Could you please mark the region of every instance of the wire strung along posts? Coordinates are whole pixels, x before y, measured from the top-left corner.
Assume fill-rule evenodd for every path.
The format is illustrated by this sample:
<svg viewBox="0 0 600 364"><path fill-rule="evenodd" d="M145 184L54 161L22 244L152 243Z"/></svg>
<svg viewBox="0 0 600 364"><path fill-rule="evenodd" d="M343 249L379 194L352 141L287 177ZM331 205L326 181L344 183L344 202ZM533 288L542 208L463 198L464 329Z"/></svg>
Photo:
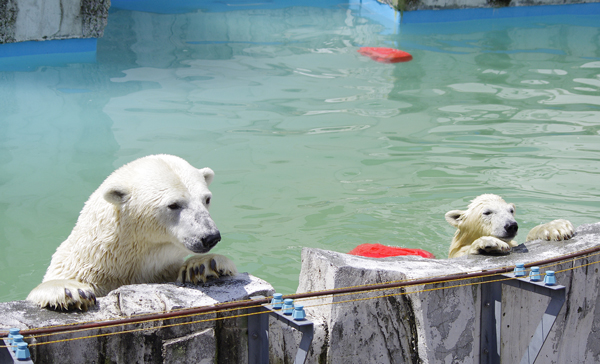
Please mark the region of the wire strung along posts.
<svg viewBox="0 0 600 364"><path fill-rule="evenodd" d="M19 329L11 328L7 337L0 341L0 343L4 343L4 345L0 347L0 364L11 364L16 363L29 364L33 364L28 347L27 343L23 341L23 336L19 334Z"/></svg>
<svg viewBox="0 0 600 364"><path fill-rule="evenodd" d="M282 294L274 294L270 304L250 309L247 311L259 314L248 317L248 336L249 340L248 349L248 364L264 364L269 362L269 317L273 317L283 324L290 326L302 334L295 357L294 364L302 364L306 362L308 356L308 352L313 339L313 323L307 319L302 304L294 304L292 299L282 299ZM265 297L254 297L255 300L259 300Z"/></svg>
<svg viewBox="0 0 600 364"><path fill-rule="evenodd" d="M21 332L27 342L33 338L47 338L59 334L80 333L93 330L97 332L86 336L54 340L33 342L30 346L58 344L62 342L148 330L153 328L144 327L143 323L162 320L161 327L185 325L197 322L222 320L238 317L249 317L263 314L262 308L270 303L271 297L258 298L260 299L230 302L208 306L190 308L104 321L25 330ZM410 294L416 292L407 293L398 289L414 286L424 286L419 292L426 292L466 285L489 284L494 281L515 281L516 278L506 274L514 270L516 266L509 266L485 271L473 272L405 281L396 281L295 294L283 296L282 299L294 299L297 303L319 297L328 296L345 296L349 299L326 303L330 305L345 304L360 304L360 301L405 294ZM523 269L538 266L546 267L554 263L558 263L573 259L578 259L600 251L600 246L551 259L523 264ZM224 317L210 317L206 316L219 312L231 312L251 309L247 312ZM353 295L366 292L380 292L371 297L359 298L353 298ZM444 282L456 282L456 285L441 287L432 287L432 285ZM192 321L184 323L169 321L186 317L194 317ZM103 328L121 328L114 332L104 332ZM0 331L0 336L6 336L9 331ZM258 308L257 312L251 312L253 308ZM557 269L556 274L564 272ZM305 309L312 306L305 304ZM580 265L571 269L585 266ZM477 281L473 278L482 278Z"/></svg>

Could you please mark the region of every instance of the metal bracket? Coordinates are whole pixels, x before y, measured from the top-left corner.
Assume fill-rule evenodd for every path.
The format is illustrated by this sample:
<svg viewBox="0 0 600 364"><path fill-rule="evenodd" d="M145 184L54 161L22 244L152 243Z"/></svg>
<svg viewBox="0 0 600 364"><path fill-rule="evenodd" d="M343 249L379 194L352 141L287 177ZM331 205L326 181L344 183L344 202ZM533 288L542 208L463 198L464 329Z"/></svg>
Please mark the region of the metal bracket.
<svg viewBox="0 0 600 364"><path fill-rule="evenodd" d="M261 307L248 308L248 313L261 313L248 316L248 364L269 364L269 322L268 317L272 316L301 332L302 336L295 358L294 364L301 364L305 363L313 337L314 327L313 322L306 320L293 320L291 316L283 315L281 310L276 310L270 305L259 306ZM252 297L252 299L263 299L262 295L257 297Z"/></svg>
<svg viewBox="0 0 600 364"><path fill-rule="evenodd" d="M565 301L566 295L565 287L560 285L546 286L543 281L537 282L531 281L527 278L515 278L514 274L504 274L499 277L512 279L496 282L484 282L481 286L481 325L480 348L480 364L500 364L500 349L502 301L502 283L521 289L550 297L551 299L539 324L520 362L522 364L530 364L534 363ZM487 281L497 280L498 276L486 277Z"/></svg>
<svg viewBox="0 0 600 364"><path fill-rule="evenodd" d="M22 364L33 364L33 361L31 359L25 360L18 360L13 352L10 347L0 347L0 364L11 364L15 363ZM0 345L3 346L8 346L7 338L2 340L0 340Z"/></svg>

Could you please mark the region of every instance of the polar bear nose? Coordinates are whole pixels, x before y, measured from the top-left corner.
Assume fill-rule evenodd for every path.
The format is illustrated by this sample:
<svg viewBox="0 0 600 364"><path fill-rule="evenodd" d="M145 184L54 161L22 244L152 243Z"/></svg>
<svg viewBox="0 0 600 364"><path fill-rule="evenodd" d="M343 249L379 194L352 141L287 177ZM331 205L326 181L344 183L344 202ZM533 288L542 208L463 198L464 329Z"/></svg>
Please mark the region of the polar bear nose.
<svg viewBox="0 0 600 364"><path fill-rule="evenodd" d="M515 222L509 222L511 223L507 223L504 228L507 233L512 236L516 235L518 230L518 224Z"/></svg>
<svg viewBox="0 0 600 364"><path fill-rule="evenodd" d="M221 236L219 232L217 232L217 233L206 236L201 239L202 243L204 247L210 249L213 247L221 240Z"/></svg>

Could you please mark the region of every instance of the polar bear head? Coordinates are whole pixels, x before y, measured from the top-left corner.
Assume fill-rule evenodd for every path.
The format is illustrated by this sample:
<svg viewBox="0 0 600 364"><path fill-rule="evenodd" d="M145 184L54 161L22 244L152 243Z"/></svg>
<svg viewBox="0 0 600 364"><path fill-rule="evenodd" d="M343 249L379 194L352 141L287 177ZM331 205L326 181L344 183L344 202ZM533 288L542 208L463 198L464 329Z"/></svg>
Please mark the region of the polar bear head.
<svg viewBox="0 0 600 364"><path fill-rule="evenodd" d="M197 169L179 157L168 155L155 155L138 159L116 170L105 180L98 190L97 199L90 199L86 205L87 211L102 211L87 204L97 204L101 199L113 206L115 215L108 214L106 218L114 221L106 221L107 224L116 224L114 234L122 242L128 241L138 245L171 243L177 245L182 245L189 250L196 253L206 253L221 240L220 233L209 214L209 209L212 195L208 188L214 177L214 172L209 168ZM102 215L95 218L102 219Z"/></svg>
<svg viewBox="0 0 600 364"><path fill-rule="evenodd" d="M509 243L517 234L518 225L515 219L515 205L511 203L507 203L499 196L492 194L483 194L472 200L465 211L459 210L450 211L445 214L445 218L450 224L458 229L455 241L460 234L460 241L470 243L483 236L492 236Z"/></svg>

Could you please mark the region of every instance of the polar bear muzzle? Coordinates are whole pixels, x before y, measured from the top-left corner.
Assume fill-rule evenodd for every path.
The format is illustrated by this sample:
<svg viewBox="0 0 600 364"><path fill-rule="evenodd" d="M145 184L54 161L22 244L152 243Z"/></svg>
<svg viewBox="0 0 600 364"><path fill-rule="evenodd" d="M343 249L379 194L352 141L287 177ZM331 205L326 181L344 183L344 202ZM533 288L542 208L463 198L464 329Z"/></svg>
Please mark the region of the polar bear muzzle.
<svg viewBox="0 0 600 364"><path fill-rule="evenodd" d="M509 239L513 239L517 234L518 230L518 223L515 221L514 221L507 223L504 227L504 229L506 233L505 237Z"/></svg>
<svg viewBox="0 0 600 364"><path fill-rule="evenodd" d="M184 239L183 243L185 247L193 252L198 253L205 253L209 251L221 240L221 236L219 231L215 232L217 233L212 233L208 235L204 236L200 238L190 238Z"/></svg>

